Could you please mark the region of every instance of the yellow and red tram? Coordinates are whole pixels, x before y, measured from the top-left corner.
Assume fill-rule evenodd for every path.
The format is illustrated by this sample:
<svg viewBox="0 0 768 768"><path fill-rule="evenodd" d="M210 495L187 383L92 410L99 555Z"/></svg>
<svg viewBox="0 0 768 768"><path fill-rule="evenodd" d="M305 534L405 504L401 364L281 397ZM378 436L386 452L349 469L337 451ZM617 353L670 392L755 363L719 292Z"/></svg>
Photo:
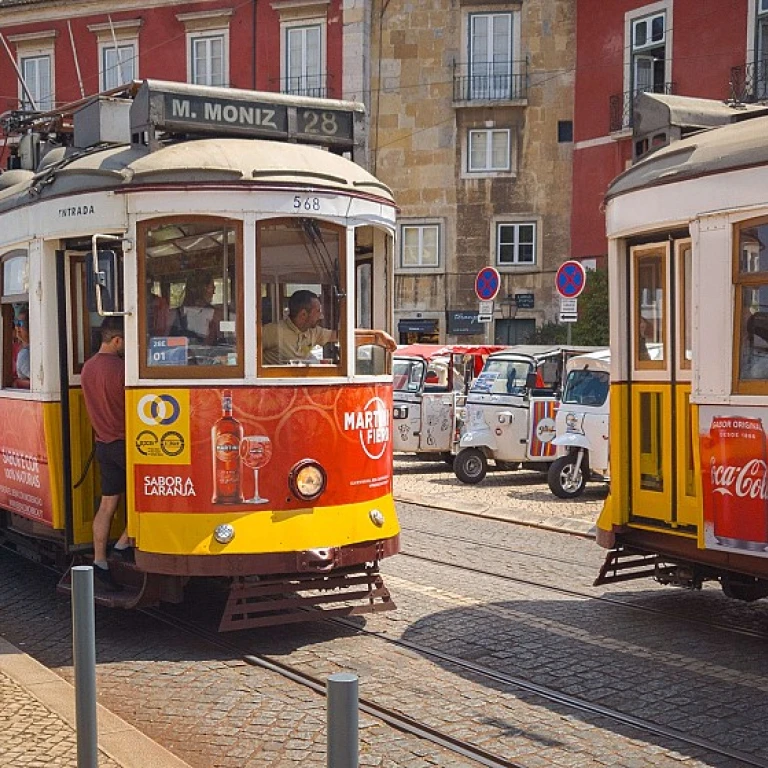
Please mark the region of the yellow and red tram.
<svg viewBox="0 0 768 768"><path fill-rule="evenodd" d="M115 94L42 116L4 115L3 125L15 148L13 168L0 175L0 264L2 268L2 385L0 389L1 531L19 549L40 543L57 560L89 550L99 491L95 468L86 469L93 439L78 382L83 363L98 347L98 328L106 314L125 316L127 491L124 519L115 520L114 533L125 523L136 542L135 565L117 570L130 589L96 599L125 607L183 599L183 587L191 576L231 577L230 601L222 626L247 626L306 617L305 607L362 596L362 605L342 604L333 609L360 612L393 606L378 572L379 561L399 550L399 527L392 496L390 354L355 334L355 328L390 328L395 204L388 188L343 154L358 150L363 107L349 103L145 80ZM284 319L291 294L311 290L321 301L325 325L338 340L297 359L278 358L264 346L265 328ZM26 389L19 386L16 368L19 316L28 316L30 372Z"/></svg>
<svg viewBox="0 0 768 768"><path fill-rule="evenodd" d="M727 595L748 601L768 596L768 484L766 480L766 429L768 425L768 292L768 151L765 140L768 120L736 106L713 104L708 112L722 124L651 152L612 182L606 201L611 297L611 492L597 523L598 542L610 550L597 583L652 576L663 583L698 589L705 580L717 580ZM684 98L645 96L638 99L663 101L666 109L695 110L700 104L686 105ZM660 125L654 143L668 140Z"/></svg>

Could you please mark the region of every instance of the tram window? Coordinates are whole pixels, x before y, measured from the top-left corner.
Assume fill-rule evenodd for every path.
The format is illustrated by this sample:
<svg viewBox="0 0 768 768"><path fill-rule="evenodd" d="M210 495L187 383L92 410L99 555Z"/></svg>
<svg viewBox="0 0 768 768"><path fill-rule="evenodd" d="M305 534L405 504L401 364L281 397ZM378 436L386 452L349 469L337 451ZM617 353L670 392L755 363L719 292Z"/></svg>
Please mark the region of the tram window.
<svg viewBox="0 0 768 768"><path fill-rule="evenodd" d="M344 298L346 294L345 251L344 229L312 219L273 220L260 223L257 235L259 292L261 296L259 331L259 364L264 373L276 372L280 375L314 375L341 373L345 349L338 342L343 336Z"/></svg>
<svg viewBox="0 0 768 768"><path fill-rule="evenodd" d="M141 298L143 307L140 311L140 337L143 343L140 359L142 375L157 377L182 375L179 369L184 368L183 376L230 377L242 375L241 280L242 225L237 221L209 218L181 218L148 221L139 225L141 276L144 288Z"/></svg>
<svg viewBox="0 0 768 768"><path fill-rule="evenodd" d="M667 358L666 349L665 315L666 289L666 265L665 250L657 250L652 252L645 251L635 255L634 290L634 334L635 366L639 369L663 369Z"/></svg>
<svg viewBox="0 0 768 768"><path fill-rule="evenodd" d="M3 354L2 359L2 387L10 388L29 389L31 380L30 357L30 339L28 289L28 256L26 250L17 249L3 255L0 259L2 263L2 298L1 296Z"/></svg>
<svg viewBox="0 0 768 768"><path fill-rule="evenodd" d="M679 280L682 297L680 347L679 352L680 368L690 370L692 358L692 248L689 242L680 246L678 262L680 271Z"/></svg>

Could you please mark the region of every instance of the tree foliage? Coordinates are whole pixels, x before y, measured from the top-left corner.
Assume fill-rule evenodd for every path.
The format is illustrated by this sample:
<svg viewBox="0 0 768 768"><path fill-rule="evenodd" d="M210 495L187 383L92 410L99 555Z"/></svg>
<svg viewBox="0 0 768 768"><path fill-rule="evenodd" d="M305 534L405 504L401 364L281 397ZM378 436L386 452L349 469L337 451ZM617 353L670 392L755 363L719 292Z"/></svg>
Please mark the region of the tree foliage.
<svg viewBox="0 0 768 768"><path fill-rule="evenodd" d="M609 342L609 318L608 275L607 268L587 271L586 287L578 299L578 322L572 324L571 344L579 346L607 346ZM565 344L567 340L567 324L547 323L537 329L530 340L531 344Z"/></svg>

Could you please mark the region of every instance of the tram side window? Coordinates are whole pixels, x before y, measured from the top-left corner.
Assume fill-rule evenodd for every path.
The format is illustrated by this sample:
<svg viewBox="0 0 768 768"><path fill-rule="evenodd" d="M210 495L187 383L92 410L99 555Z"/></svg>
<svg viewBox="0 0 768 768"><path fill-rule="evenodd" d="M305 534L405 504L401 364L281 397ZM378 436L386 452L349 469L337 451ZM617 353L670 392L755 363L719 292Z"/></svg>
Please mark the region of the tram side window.
<svg viewBox="0 0 768 768"><path fill-rule="evenodd" d="M144 286L141 337L145 345L141 357L143 374L151 376L178 375L180 367L188 369L184 376L194 373L200 376L230 377L242 374L242 352L240 274L241 270L242 230L240 222L210 218L180 219L145 222L139 226Z"/></svg>
<svg viewBox="0 0 768 768"><path fill-rule="evenodd" d="M276 372L280 375L311 375L342 372L343 351L338 342L343 335L345 264L343 229L311 219L273 220L260 223L257 230L259 306L259 364L264 373Z"/></svg>
<svg viewBox="0 0 768 768"><path fill-rule="evenodd" d="M666 350L665 314L666 288L666 253L663 249L650 252L645 251L634 255L634 336L635 366L641 369L648 368L653 369L664 368L667 357Z"/></svg>
<svg viewBox="0 0 768 768"><path fill-rule="evenodd" d="M2 309L2 336L3 350L2 383L4 388L30 389L31 381L29 310L28 295L28 256L26 250L17 249L0 257L2 265L2 295L0 300Z"/></svg>
<svg viewBox="0 0 768 768"><path fill-rule="evenodd" d="M753 391L765 391L768 380L768 255L765 250L765 244L768 240L768 221L742 224L738 231L739 246L736 278L736 331L734 335L737 345L737 390L746 392Z"/></svg>

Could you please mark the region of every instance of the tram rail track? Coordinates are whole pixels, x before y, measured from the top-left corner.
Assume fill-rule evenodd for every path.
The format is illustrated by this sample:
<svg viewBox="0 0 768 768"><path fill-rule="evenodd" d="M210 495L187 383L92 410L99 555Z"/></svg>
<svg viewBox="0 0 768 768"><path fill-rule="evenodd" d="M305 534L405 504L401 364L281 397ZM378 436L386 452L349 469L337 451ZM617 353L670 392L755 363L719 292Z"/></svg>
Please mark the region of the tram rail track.
<svg viewBox="0 0 768 768"><path fill-rule="evenodd" d="M466 564L454 563L409 552L401 551L398 555L436 565L444 566L483 576L492 577L526 586L530 586L546 590L555 593L618 606L622 608L685 622L755 639L768 640L768 633L758 631L743 627L735 627L729 624L704 620L669 612L603 595L596 595L566 587L560 587L533 580L473 567Z"/></svg>

